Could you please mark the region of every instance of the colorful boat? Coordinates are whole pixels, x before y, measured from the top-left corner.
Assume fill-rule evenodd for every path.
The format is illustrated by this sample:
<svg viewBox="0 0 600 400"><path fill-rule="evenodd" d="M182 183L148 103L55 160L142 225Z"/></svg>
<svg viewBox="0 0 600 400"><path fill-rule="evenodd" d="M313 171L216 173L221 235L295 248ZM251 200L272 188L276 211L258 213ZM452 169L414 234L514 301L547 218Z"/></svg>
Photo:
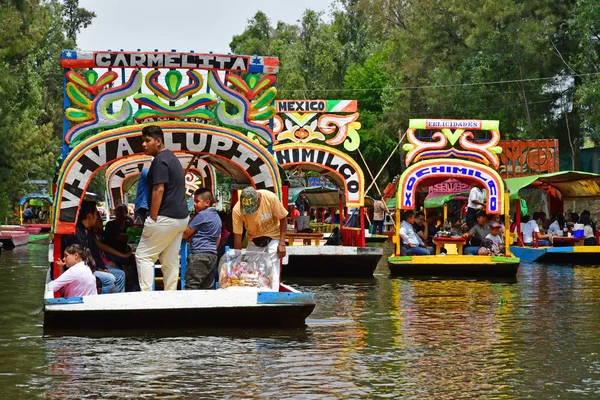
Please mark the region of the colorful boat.
<svg viewBox="0 0 600 400"><path fill-rule="evenodd" d="M25 225L24 226L18 225L0 225L0 231L9 232L26 232L31 235L39 234L40 233L42 228L37 226L33 226Z"/></svg>
<svg viewBox="0 0 600 400"><path fill-rule="evenodd" d="M27 244L28 242L29 233L25 231L0 231L0 241L3 245L4 250L13 250L15 247Z"/></svg>
<svg viewBox="0 0 600 400"><path fill-rule="evenodd" d="M400 221L401 210L415 210L417 206L418 190L451 178L462 182L471 183L476 182L486 189L486 209L488 214L505 215L505 225L508 225L509 205L509 196L504 190L504 183L498 173L499 160L497 154L502 150L497 145L500 139L499 121L468 120L420 119L410 121L406 136L409 142L402 147L406 154L405 164L407 168L399 179L396 200L396 221ZM391 276L451 276L474 277L515 277L519 266L519 259L513 256L508 238L505 243L506 256L452 254L450 249L447 255L408 256L402 254L400 233L398 228L394 237L395 253L388 260ZM438 238L438 243L445 242L447 247L460 249L465 241L462 237ZM429 141L421 141L427 135L424 131L417 137L417 130L429 131Z"/></svg>
<svg viewBox="0 0 600 400"><path fill-rule="evenodd" d="M587 200L600 200L600 175L596 174L576 171L562 171L558 172L505 179L506 184L509 191L511 200L521 200L521 190L528 189L537 189L542 190L549 196L550 214L564 213L564 201ZM513 245L510 250L523 261L577 264L590 264L595 265L599 264L600 248L599 241L600 233L596 232L596 246L583 246L583 241L576 238L558 238L557 240L566 241L568 245L560 247L546 246L537 246L537 238L534 238L534 246ZM516 201L516 215L518 231L517 237L520 233L521 201ZM518 244L522 244L521 240Z"/></svg>
<svg viewBox="0 0 600 400"><path fill-rule="evenodd" d="M288 264L282 268L282 277L326 277L335 278L356 277L372 277L380 259L383 255L383 247L366 247L368 241L363 225L362 238L359 228L344 226L344 216L347 212L345 206L345 196L340 194L338 189L334 189L322 187L310 187L306 188L291 188L288 202L293 205L298 196L304 196L309 204L314 208L318 217L322 219L324 210L342 209L342 229L339 224L319 222L309 224L319 238L319 244L307 234L289 232L287 241L293 241L294 245L287 248L289 259ZM334 245L325 244L335 228L339 229L341 242ZM296 245L295 242L304 242L308 245ZM385 242L388 236L380 236Z"/></svg>
<svg viewBox="0 0 600 400"><path fill-rule="evenodd" d="M66 298L54 298L54 293L46 292L44 299L44 330L49 333L56 331L60 332L139 329L143 330L170 329L217 327L258 328L303 328L307 317L311 314L316 304L314 294L301 292L282 284L279 292L258 292L250 290L212 290L135 292Z"/></svg>
<svg viewBox="0 0 600 400"><path fill-rule="evenodd" d="M52 223L53 241L50 245L50 266L48 279L56 279L63 271L52 261L62 257L61 238L74 233L80 207L93 176L105 167L126 159L143 159L141 130L149 124L159 125L164 133L164 144L169 150L201 159L241 185L272 191L284 201L286 194L277 158L273 150L274 139L273 126L276 73L278 69L278 58L272 57L167 52L91 52L64 50L61 57L65 80L65 119L61 163L56 174ZM306 318L315 308L314 294L300 292L281 284L278 292L240 289L135 292L71 298L62 298L59 293L44 293L44 330L49 331L74 331L139 328L151 330L213 326L232 326L244 328L304 327ZM169 65L168 73L155 68L156 59L161 59L160 65ZM119 112L113 113L113 102L118 102ZM145 61L130 65L124 65L133 59ZM182 271L185 267L186 257L182 252ZM207 87L203 76L202 70L207 73Z"/></svg>

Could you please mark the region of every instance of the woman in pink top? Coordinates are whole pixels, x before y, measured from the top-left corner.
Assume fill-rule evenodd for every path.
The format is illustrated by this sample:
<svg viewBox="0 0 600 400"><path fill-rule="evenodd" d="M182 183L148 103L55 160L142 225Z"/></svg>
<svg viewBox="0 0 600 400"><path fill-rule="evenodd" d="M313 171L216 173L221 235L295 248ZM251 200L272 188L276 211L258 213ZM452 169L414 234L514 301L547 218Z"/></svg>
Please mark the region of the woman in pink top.
<svg viewBox="0 0 600 400"><path fill-rule="evenodd" d="M48 283L47 289L54 292L62 289L63 297L70 297L96 295L97 293L96 279L91 270L85 262L91 258L91 253L87 248L83 248L77 244L73 244L66 248L64 254L64 260L56 259L56 263L60 268L65 266L69 269L55 280Z"/></svg>

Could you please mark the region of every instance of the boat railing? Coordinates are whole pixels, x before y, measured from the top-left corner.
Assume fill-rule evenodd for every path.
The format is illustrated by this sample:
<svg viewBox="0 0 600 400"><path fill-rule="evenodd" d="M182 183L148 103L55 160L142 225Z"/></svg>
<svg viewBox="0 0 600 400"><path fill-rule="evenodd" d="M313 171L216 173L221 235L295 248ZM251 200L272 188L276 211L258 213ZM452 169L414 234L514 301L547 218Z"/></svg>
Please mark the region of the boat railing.
<svg viewBox="0 0 600 400"><path fill-rule="evenodd" d="M365 242L361 233L361 228L342 228L342 246L346 246L365 247Z"/></svg>

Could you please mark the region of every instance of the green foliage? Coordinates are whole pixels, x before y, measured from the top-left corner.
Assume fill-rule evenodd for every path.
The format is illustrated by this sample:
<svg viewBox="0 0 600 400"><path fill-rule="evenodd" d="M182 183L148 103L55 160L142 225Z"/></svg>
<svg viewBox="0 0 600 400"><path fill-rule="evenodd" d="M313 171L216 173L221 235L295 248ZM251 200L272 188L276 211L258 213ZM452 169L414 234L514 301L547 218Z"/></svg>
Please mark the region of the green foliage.
<svg viewBox="0 0 600 400"><path fill-rule="evenodd" d="M64 6L77 5L78 1L69 1L64 5L57 1L46 1L32 0L27 2L10 2L0 7L0 25L11 29L0 29L0 132L0 215L0 221L11 213L14 202L28 190L25 183L29 179L52 179L55 161L62 136L62 70L59 63L61 49L74 47L75 41L66 39L67 25L63 17ZM75 23L82 27L86 24L80 19Z"/></svg>
<svg viewBox="0 0 600 400"><path fill-rule="evenodd" d="M267 15L260 12L252 19L244 33L233 38L232 51L279 56L278 90L279 99L357 99L361 116L361 151L368 165L382 165L404 132L409 119L429 117L499 119L503 139L526 139L559 138L562 152L575 150L575 157L586 138L600 145L600 119L595 106L600 100L600 2L593 0L542 0L538 1L494 0L336 0L328 16L307 9L295 25L279 23L273 28ZM381 183L401 171L401 162L399 153L391 159Z"/></svg>

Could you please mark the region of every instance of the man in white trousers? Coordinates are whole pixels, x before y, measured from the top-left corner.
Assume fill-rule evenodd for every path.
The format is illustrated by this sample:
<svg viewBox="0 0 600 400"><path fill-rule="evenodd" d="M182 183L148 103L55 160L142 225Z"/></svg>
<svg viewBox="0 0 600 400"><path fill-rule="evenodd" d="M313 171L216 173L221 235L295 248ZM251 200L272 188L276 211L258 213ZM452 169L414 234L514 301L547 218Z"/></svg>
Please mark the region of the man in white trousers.
<svg viewBox="0 0 600 400"><path fill-rule="evenodd" d="M274 271L272 290L279 291L280 271L280 259L286 256L285 238L287 229L287 216L288 212L275 194L267 190L256 190L252 187L248 187L242 190L239 201L233 208L232 213L234 240L234 249L241 249L243 228L246 228L248 239L247 251L267 251L269 255Z"/></svg>
<svg viewBox="0 0 600 400"><path fill-rule="evenodd" d="M141 239L136 252L136 257L141 291L152 291L155 263L160 257L164 281L164 290L176 290L179 274L179 252L181 245L182 235L187 226L189 216L185 194L185 175L180 162L174 154L164 146L164 136L160 127L152 125L142 128L142 146L146 154L154 157L148 172L147 180L149 187L149 214L146 219Z"/></svg>

